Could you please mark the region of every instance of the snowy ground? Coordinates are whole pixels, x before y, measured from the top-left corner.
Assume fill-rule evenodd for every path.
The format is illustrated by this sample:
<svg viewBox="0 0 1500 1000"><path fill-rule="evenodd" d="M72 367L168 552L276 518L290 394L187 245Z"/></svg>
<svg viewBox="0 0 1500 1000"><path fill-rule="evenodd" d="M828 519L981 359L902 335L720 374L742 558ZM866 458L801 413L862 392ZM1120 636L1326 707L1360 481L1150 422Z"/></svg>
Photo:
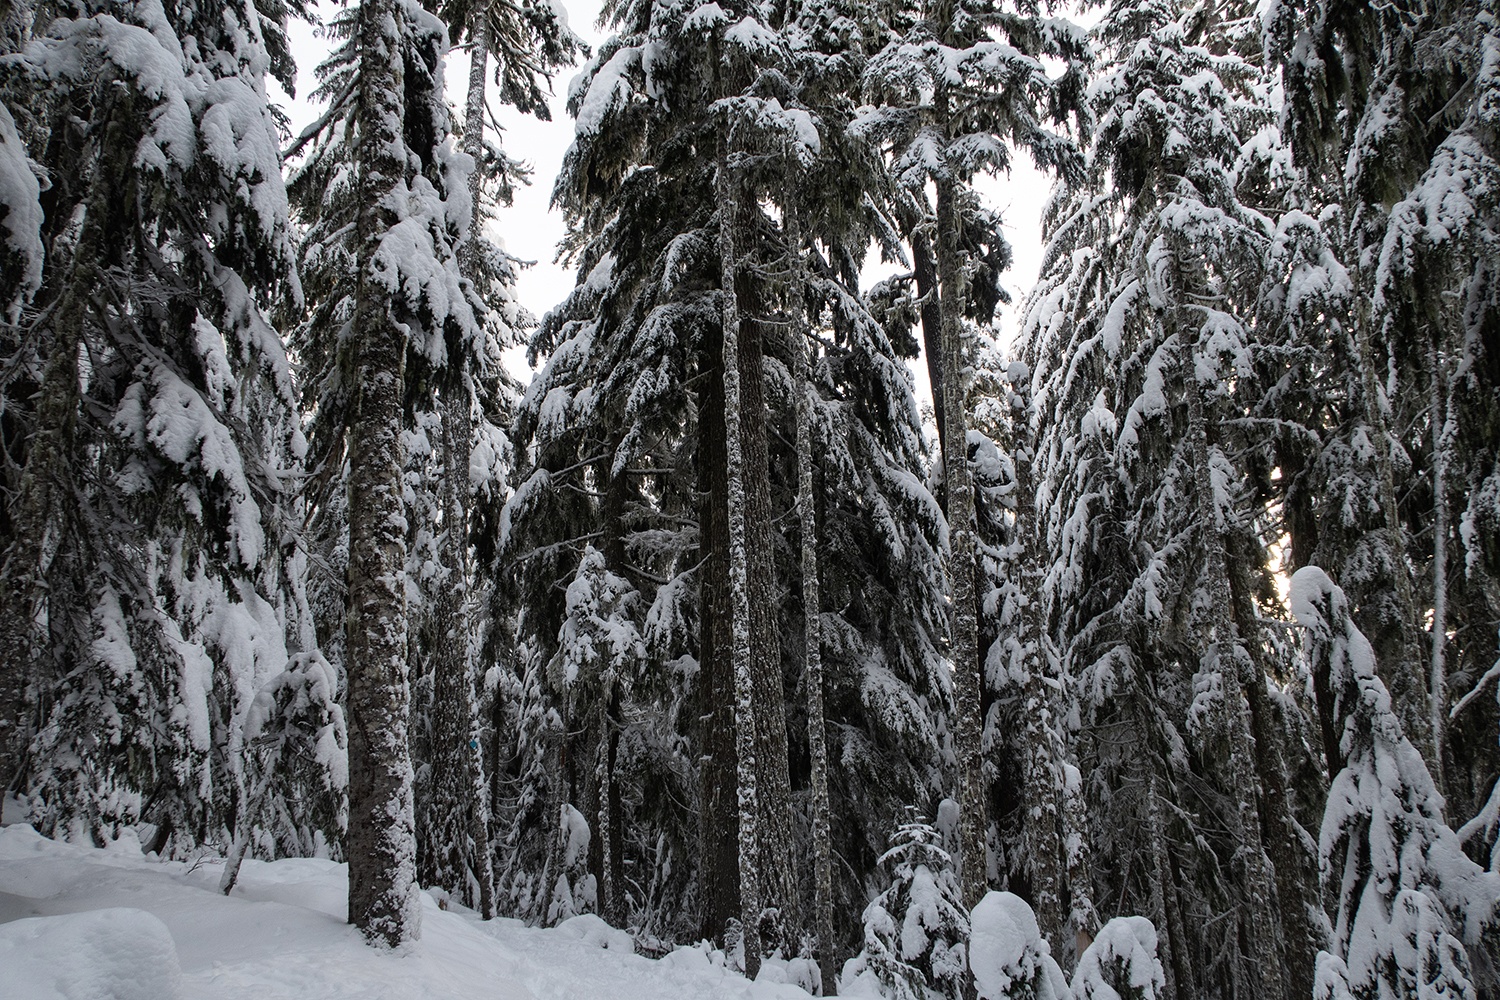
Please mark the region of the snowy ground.
<svg viewBox="0 0 1500 1000"><path fill-rule="evenodd" d="M657 962L633 954L629 936L610 929L595 917L578 917L552 930L530 929L512 920L481 921L469 911L444 911L426 896L421 941L397 954L370 949L344 920L347 885L344 865L308 859L245 863L232 898L216 892L222 863L160 862L140 856L139 846L127 840L103 850L50 841L21 823L0 829L0 998L7 1000L293 1000L424 1000L434 998L501 1000L805 1000L807 993L786 983L749 982L712 964L705 952L682 949Z"/></svg>

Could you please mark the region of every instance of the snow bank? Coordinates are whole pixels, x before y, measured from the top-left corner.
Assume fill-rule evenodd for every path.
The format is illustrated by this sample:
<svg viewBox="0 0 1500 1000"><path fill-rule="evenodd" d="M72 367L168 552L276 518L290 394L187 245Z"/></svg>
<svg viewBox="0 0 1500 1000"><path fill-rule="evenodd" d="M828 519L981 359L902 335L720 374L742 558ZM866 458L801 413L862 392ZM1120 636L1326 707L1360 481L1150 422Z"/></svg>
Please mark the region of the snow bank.
<svg viewBox="0 0 1500 1000"><path fill-rule="evenodd" d="M127 837L107 851L49 840L19 822L0 830L0 997L30 1000L336 1000L592 1000L806 1000L807 994L790 981L750 983L724 966L721 954L674 952L672 961L654 961L634 953L631 938L592 916L576 917L554 930L539 930L505 918L484 922L462 906L443 910L423 892L422 939L396 952L371 949L345 920L348 873L344 865L317 858L245 863L231 897L217 892L223 860L209 857L192 864L143 858ZM794 980L790 967L774 978Z"/></svg>
<svg viewBox="0 0 1500 1000"><path fill-rule="evenodd" d="M182 975L171 934L159 918L137 909L109 908L77 914L19 919L0 926L0 993L28 1000L94 1000L105 997L115 1000L172 1000L181 996Z"/></svg>

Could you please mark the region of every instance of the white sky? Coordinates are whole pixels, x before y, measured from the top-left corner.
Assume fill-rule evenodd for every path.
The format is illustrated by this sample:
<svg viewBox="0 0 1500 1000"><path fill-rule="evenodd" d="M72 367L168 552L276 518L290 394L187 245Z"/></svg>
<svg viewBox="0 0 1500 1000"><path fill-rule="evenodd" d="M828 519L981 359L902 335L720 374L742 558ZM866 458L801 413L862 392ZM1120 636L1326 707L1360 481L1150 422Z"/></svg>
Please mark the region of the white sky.
<svg viewBox="0 0 1500 1000"><path fill-rule="evenodd" d="M562 71L554 82L551 123L517 114L513 109L492 104L505 131L499 140L509 154L532 166L533 184L517 190L514 205L492 221L492 236L518 258L536 263L523 271L517 286L521 302L538 318L563 300L575 282L571 270L554 263L555 249L565 230L561 214L548 208L553 183L573 136L573 125L564 108L566 93L577 68ZM1015 258L1012 268L1002 279L1015 302L1003 307L999 318L1002 343L1008 343L1014 332L1016 310L1037 277L1041 251L1040 214L1051 184L1022 154L1008 177L982 181L981 190L1002 215ZM281 103L289 116L294 134L314 120L319 109L306 99L315 82L314 70L327 54L328 45L311 26L298 21L289 28L298 69L297 100L290 100L272 82L272 99ZM593 49L605 37L597 25L599 0L563 0L573 30ZM445 74L450 104L462 105L468 74L468 53L457 49L448 57ZM919 401L931 400L925 364L919 359L912 364ZM865 276L870 282L895 271L872 254ZM508 360L513 371L525 381L530 375L519 349Z"/></svg>

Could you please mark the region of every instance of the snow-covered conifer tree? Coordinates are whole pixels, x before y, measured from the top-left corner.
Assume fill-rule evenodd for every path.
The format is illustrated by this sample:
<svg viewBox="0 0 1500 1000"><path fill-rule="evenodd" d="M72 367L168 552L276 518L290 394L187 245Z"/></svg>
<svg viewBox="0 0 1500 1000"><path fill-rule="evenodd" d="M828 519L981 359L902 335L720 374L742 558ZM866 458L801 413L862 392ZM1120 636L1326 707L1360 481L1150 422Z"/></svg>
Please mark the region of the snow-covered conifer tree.
<svg viewBox="0 0 1500 1000"><path fill-rule="evenodd" d="M969 185L976 173L1004 171L1009 159L1008 140L1028 149L1040 166L1074 170L1077 151L1047 125L1067 122L1081 81L1075 64L1083 58L1083 34L1065 22L1042 19L1000 3L979 2L919 7L906 29L873 58L865 74L865 90L878 104L854 126L892 147L892 173L924 208L928 181L937 187L930 242L935 248L941 341L935 396L942 396L945 499L949 533L950 641L958 708L956 735L964 835L962 865L965 900L977 904L988 880L985 844L987 828L981 759L982 700L977 631L973 489L967 461L968 445L966 387L973 374L962 322L974 292L967 274L965 227L976 212L976 197ZM1042 56L1065 59L1068 71L1055 80L1045 71Z"/></svg>
<svg viewBox="0 0 1500 1000"><path fill-rule="evenodd" d="M302 440L290 367L268 312L299 297L274 116L265 91L268 73L291 79L280 18L251 4L163 6L147 2L41 9L11 45L5 76L8 133L55 182L28 212L24 179L6 176L9 267L21 261L17 289L31 299L6 302L26 336L6 341L7 533L1 620L10 690L25 693L12 748L31 736L26 773L4 776L33 797L33 816L47 830L100 840L138 821L153 825L148 848L175 853L230 841L233 814L249 792L243 726L257 690L288 667L289 651L314 649L303 590L306 561L295 550ZM310 852L337 838L336 784L325 774L297 792L288 773L275 779L290 808L278 834L254 830L256 850ZM32 225L46 262L26 256Z"/></svg>
<svg viewBox="0 0 1500 1000"><path fill-rule="evenodd" d="M501 352L520 343L520 330L533 322L514 295L518 263L485 233L485 223L494 216L492 203L508 204L514 184L530 179L523 167L487 138L491 113L485 90L492 75L499 83L501 101L545 119L550 115L544 93L550 74L577 55L580 43L566 25L565 14L548 4L452 3L442 9L455 34L468 34L471 65L461 147L473 162L468 179L471 212L458 254L482 334L449 356L421 392L414 433L409 485L435 509L428 522L442 530L425 534L416 526L414 545L425 541L432 552L412 551L416 579L422 581L422 628L415 638L421 674L416 690L418 765L426 771L417 796L419 873L424 883L448 886L486 914L493 913L489 786L484 771L477 687L480 653L511 612L490 580L504 571L498 564L476 574L471 550L484 525L492 529L506 497L511 455L505 430L520 392L501 362Z"/></svg>
<svg viewBox="0 0 1500 1000"><path fill-rule="evenodd" d="M1026 902L1015 894L990 891L971 914L971 930L968 954L978 1000L1063 1000L1071 995L1061 969L1052 957L1049 944L1039 929L1036 915Z"/></svg>
<svg viewBox="0 0 1500 1000"><path fill-rule="evenodd" d="M1267 48L1282 70L1285 126L1300 170L1315 198L1324 235L1347 273L1348 294L1333 320L1340 335L1339 363L1327 368L1324 394L1340 393L1321 453L1299 455L1310 483L1301 565L1315 561L1337 576L1350 595L1356 620L1371 643L1407 734L1465 808L1475 808L1496 770L1494 721L1463 716L1457 741L1443 739L1452 690L1459 694L1497 658L1493 628L1469 629L1463 622L1494 617L1494 600L1477 592L1495 578L1494 552L1472 543L1481 533L1457 526L1493 522L1495 478L1492 449L1471 450L1464 442L1494 425L1494 353L1475 332L1494 308L1492 231L1495 225L1494 181L1497 165L1492 135L1496 11L1487 3L1369 5L1321 0L1270 5L1265 18ZM1446 402L1455 376L1466 387ZM1456 573L1457 549L1464 550L1464 573ZM1421 625L1429 612L1435 624L1424 637ZM1317 504L1318 496L1338 497L1339 503Z"/></svg>
<svg viewBox="0 0 1500 1000"><path fill-rule="evenodd" d="M331 25L340 45L320 70L327 111L303 140L313 143L293 185L307 228L302 250L310 302L299 343L312 375L308 398L316 408L315 453L331 485L347 484L346 643L342 654L348 692L350 744L350 918L374 942L396 945L419 933L411 757L409 747L411 586L407 532L430 527L409 522L403 477L411 436L434 426L420 416L438 409L426 401L441 373L465 355L484 357L485 332L458 266L456 247L471 218L467 173L474 165L454 147L441 77L447 34L441 22L417 5L396 0L371 0L343 12ZM320 497L325 515L339 510Z"/></svg>
<svg viewBox="0 0 1500 1000"><path fill-rule="evenodd" d="M1282 719L1269 687L1254 581L1266 557L1254 540L1259 510L1247 488L1259 460L1233 420L1256 401L1254 316L1269 222L1241 197L1240 185L1255 177L1273 116L1253 66L1234 53L1247 21L1220 27L1173 3L1113 5L1097 29L1109 66L1090 90L1097 121L1087 182L1061 189L1049 211L1050 245L1041 284L1030 301L1025 327L1040 421L1038 508L1050 511L1047 598L1068 674L1078 676L1094 727L1124 723L1153 751L1125 763L1128 771L1168 764L1180 780L1220 759L1228 765L1214 776L1233 833L1217 848L1236 864L1238 886L1216 886L1245 900L1243 940L1250 953L1224 970L1194 969L1180 935L1202 930L1175 916L1179 880L1166 871L1155 912L1172 989L1191 992L1198 974L1260 980L1261 995L1283 995L1282 934L1294 993L1310 987L1316 928L1310 921L1307 865L1280 753ZM1147 795L1142 838L1106 837L1127 850L1144 838L1148 855L1164 861L1163 830L1148 817L1180 792L1166 784ZM1105 723L1121 707L1106 702L1121 685L1137 685L1138 706ZM1220 881L1222 863L1204 856L1202 875ZM1209 35L1212 46L1194 43L1198 31Z"/></svg>
<svg viewBox="0 0 1500 1000"><path fill-rule="evenodd" d="M909 815L891 838L891 846L880 862L890 866L890 885L864 909L864 949L846 964L842 978L846 992L864 979L873 979L881 995L896 1000L957 1000L966 994L970 975L967 951L971 920L962 905L960 884L951 857L938 846L938 832L919 815Z"/></svg>
<svg viewBox="0 0 1500 1000"><path fill-rule="evenodd" d="M1320 835L1320 856L1324 879L1336 904L1332 948L1319 954L1314 997L1336 1000L1367 996L1470 996L1496 987L1495 949L1500 938L1500 875L1485 870L1464 854L1458 835L1443 821L1441 796L1420 754L1405 736L1390 695L1376 673L1373 647L1353 622L1348 598L1318 567L1298 569L1291 582L1291 610L1309 634L1309 654L1332 688L1343 769L1333 779Z"/></svg>

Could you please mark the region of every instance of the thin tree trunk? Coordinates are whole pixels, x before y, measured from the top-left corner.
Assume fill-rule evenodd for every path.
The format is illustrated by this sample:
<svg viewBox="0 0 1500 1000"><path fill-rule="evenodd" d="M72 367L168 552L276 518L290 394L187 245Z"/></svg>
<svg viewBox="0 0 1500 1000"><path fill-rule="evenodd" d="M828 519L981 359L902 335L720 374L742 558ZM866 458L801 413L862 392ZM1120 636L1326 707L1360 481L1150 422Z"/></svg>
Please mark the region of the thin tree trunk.
<svg viewBox="0 0 1500 1000"><path fill-rule="evenodd" d="M1412 579L1407 567L1405 539L1396 498L1391 438L1374 363L1370 333L1369 302L1361 296L1355 320L1365 421L1373 431L1377 481L1382 517L1382 528L1387 552L1390 594L1394 607L1377 608L1377 619L1365 622L1362 628L1370 638L1405 733L1422 755L1433 775L1441 774L1433 740L1428 701L1416 632L1419 618Z"/></svg>
<svg viewBox="0 0 1500 1000"><path fill-rule="evenodd" d="M371 942L396 947L420 935L420 907L416 876L411 763L408 744L410 693L406 658L407 612L405 597L406 528L401 477L403 450L401 438L406 330L390 316L387 293L377 274L375 257L381 238L395 222L390 204L391 187L406 174L401 130L404 108L401 17L391 0L362 0L356 15L355 30L360 62L354 126L358 131L357 287L352 325L355 357L351 383L358 387L348 437L349 550L346 634L349 731L349 918Z"/></svg>
<svg viewBox="0 0 1500 1000"><path fill-rule="evenodd" d="M481 253L484 216L482 203L487 64L489 43L488 24L485 18L479 17L473 36L469 79L464 122L463 151L474 160L474 168L469 178L469 190L472 206L469 230L464 241L461 259L465 275L474 281L478 269Z"/></svg>
<svg viewBox="0 0 1500 1000"><path fill-rule="evenodd" d="M740 316L736 291L737 267L733 229L739 209L725 151L721 151L718 166L719 214L718 242L720 255L725 399L724 410L727 477L730 611L732 624L739 818L739 859L742 937L745 975L752 980L758 973L761 959L759 926L761 917L759 819L756 706L751 645L750 562L746 534L746 499L742 423L741 377L739 352Z"/></svg>
<svg viewBox="0 0 1500 1000"><path fill-rule="evenodd" d="M1171 873L1164 842L1164 825L1159 806L1158 783L1153 761L1149 758L1142 763L1149 771L1147 786L1147 821L1149 828L1149 846L1153 875L1150 887L1152 914L1158 928L1158 957L1162 965L1165 981L1164 1000L1186 1000L1177 987L1175 952L1184 945L1172 925L1165 896L1172 890Z"/></svg>
<svg viewBox="0 0 1500 1000"><path fill-rule="evenodd" d="M627 915L623 898L623 818L619 786L615 779L617 756L621 730L620 681L611 677L599 694L596 779L598 836L594 839L592 848L597 851L597 870L599 874L599 913L612 926L623 926ZM606 566L625 567L627 563L624 520L630 493L628 476L611 475L606 485L600 520L603 532L601 547Z"/></svg>
<svg viewBox="0 0 1500 1000"><path fill-rule="evenodd" d="M1447 562L1448 509L1447 504L1447 378L1435 339L1428 348L1431 383L1429 394L1429 419L1431 426L1433 492L1434 496L1432 613L1429 705L1434 761L1439 765L1433 776L1443 789L1444 747L1447 721L1446 666Z"/></svg>
<svg viewBox="0 0 1500 1000"><path fill-rule="evenodd" d="M981 675L977 651L977 623L975 585L974 499L967 459L967 420L963 388L967 370L961 322L963 292L958 225L953 181L944 179L937 187L938 269L941 294L942 390L945 410L943 432L947 521L949 530L950 650L958 715L955 737L960 784L961 887L965 908L973 909L988 888L986 842L987 820L982 765Z"/></svg>
<svg viewBox="0 0 1500 1000"><path fill-rule="evenodd" d="M1237 795L1235 832L1245 869L1245 903L1248 908L1253 963L1259 969L1259 998L1278 1000L1288 997L1275 914L1275 885L1263 845L1258 797L1260 790L1249 715L1240 674L1239 637L1234 626L1233 606L1223 542L1223 530L1214 493L1201 386L1196 375L1197 348L1184 344L1183 378L1189 417L1189 443L1193 453L1197 514L1201 526L1204 560L1203 577L1209 590L1211 619L1207 654L1220 676L1230 754L1229 771ZM1176 324L1178 334L1183 335L1182 324Z"/></svg>
<svg viewBox="0 0 1500 1000"><path fill-rule="evenodd" d="M1234 617L1250 640L1246 645L1254 668L1246 678L1245 688L1257 774L1261 783L1266 852L1276 884L1283 936L1288 996L1298 998L1311 996L1314 986L1315 956L1326 945L1311 913L1320 905L1315 864L1303 846L1292 807L1287 767L1280 748L1285 734L1279 730L1269 689L1248 571L1252 541L1242 529L1231 536L1235 557L1228 561Z"/></svg>
<svg viewBox="0 0 1500 1000"><path fill-rule="evenodd" d="M242 863L248 851L251 833L263 809L266 793L272 782L282 748L277 747L276 752L263 763L257 762L257 775L252 785L245 789L245 795L237 819L235 835L226 858L225 868L219 884L221 894L228 896L237 882ZM256 749L246 746L247 759L255 759Z"/></svg>
<svg viewBox="0 0 1500 1000"><path fill-rule="evenodd" d="M609 846L608 861L611 872L611 893L607 900L612 915L611 922L616 926L624 926L630 915L627 905L624 874L624 816L620 782L615 780L618 766L618 757L622 728L619 693L616 689L609 698L607 715L609 726L607 736L607 754L608 780L606 787L607 802L609 810Z"/></svg>
<svg viewBox="0 0 1500 1000"><path fill-rule="evenodd" d="M446 522L441 552L447 587L434 612L438 639L434 648L432 778L424 835L430 877L449 890L455 890L465 904L477 909L485 920L494 916L493 867L490 849L490 811L486 796L487 783L479 741L480 730L471 643L473 614L472 579L469 563L469 455L473 433L467 367L462 360L448 374L440 402L443 467L440 493ZM471 69L464 146L471 155L482 149L485 57L482 40L476 43ZM477 167L468 180L475 210L459 255L462 271L473 281L479 258L482 174Z"/></svg>
<svg viewBox="0 0 1500 1000"><path fill-rule="evenodd" d="M703 385L698 401L698 452L700 545L699 556L699 656L700 660L699 759L700 791L699 868L700 935L709 940L719 939L729 921L739 915L738 836L735 700L728 568L727 461L724 439L724 377L721 329L714 327L706 330L700 363Z"/></svg>
<svg viewBox="0 0 1500 1000"><path fill-rule="evenodd" d="M1045 645L1045 624L1041 616L1042 559L1041 528L1035 507L1036 494L1033 479L1034 446L1028 430L1022 429L1015 459L1017 506L1016 530L1022 540L1024 565L1020 568L1016 625L1027 674L1024 698L1026 808L1022 819L1026 829L1027 862L1031 875L1034 908L1043 937L1060 945L1068 922L1063 912L1062 890L1064 877L1062 816L1059 806L1059 761L1054 757L1053 698L1047 682L1048 661Z"/></svg>
<svg viewBox="0 0 1500 1000"><path fill-rule="evenodd" d="M611 811L612 802L610 792L613 781L610 731L611 725L608 708L612 695L607 694L600 699L597 709L598 738L596 752L595 782L597 791L597 834L595 839L599 854L599 869L598 903L600 915L608 924L617 925L618 917L614 905L616 873L613 866L614 854L611 836L614 832Z"/></svg>
<svg viewBox="0 0 1500 1000"><path fill-rule="evenodd" d="M1168 931L1175 945L1171 956L1175 963L1175 979L1179 998L1196 998L1202 996L1197 975L1197 967L1192 954L1182 914L1181 900L1176 888L1181 880L1180 870L1173 869L1169 856L1165 852L1165 837L1157 834L1157 847L1163 851L1163 858L1166 864L1163 901Z"/></svg>
<svg viewBox="0 0 1500 1000"><path fill-rule="evenodd" d="M915 286L920 303L919 314L923 337L923 345L936 424L939 434L939 446L942 450L945 419L942 385L942 314L939 298L936 265L931 245L925 234L915 226L910 238L913 260Z"/></svg>
<svg viewBox="0 0 1500 1000"><path fill-rule="evenodd" d="M493 869L489 845L489 810L485 794L488 785L482 762L474 663L471 654L472 606L468 551L468 451L472 435L464 392L452 391L442 398L443 500L447 524L442 553L448 587L434 612L439 636L434 652L432 778L429 807L447 814L428 816L427 823L449 843L444 843L427 834L429 850L446 856L433 869L445 888L457 889L465 904L479 910L485 920L493 916Z"/></svg>
<svg viewBox="0 0 1500 1000"><path fill-rule="evenodd" d="M791 312L794 343L798 470L798 507L801 542L801 570L804 618L804 685L806 689L812 800L812 838L815 898L815 929L823 996L836 993L831 856L831 825L821 651L822 645L812 429L813 387L809 354L813 353L803 313L806 282L800 221L796 210L789 207L786 211L787 240L793 275Z"/></svg>

